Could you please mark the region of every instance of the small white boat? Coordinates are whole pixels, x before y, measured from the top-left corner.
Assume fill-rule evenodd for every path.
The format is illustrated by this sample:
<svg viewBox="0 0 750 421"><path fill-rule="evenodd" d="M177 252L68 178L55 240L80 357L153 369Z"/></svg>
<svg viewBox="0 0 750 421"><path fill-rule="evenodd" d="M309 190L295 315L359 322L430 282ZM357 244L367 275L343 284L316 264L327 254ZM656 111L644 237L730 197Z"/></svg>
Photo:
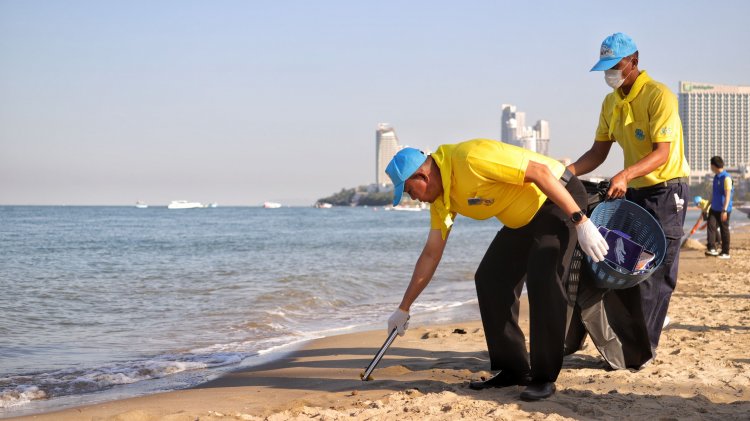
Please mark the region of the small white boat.
<svg viewBox="0 0 750 421"><path fill-rule="evenodd" d="M136 208L143 209L148 208L148 205L145 203L141 201L137 201L135 205Z"/></svg>
<svg viewBox="0 0 750 421"><path fill-rule="evenodd" d="M185 200L177 200L172 202L166 207L169 209L188 209L201 208L206 207L202 203L196 202L189 202Z"/></svg>
<svg viewBox="0 0 750 421"><path fill-rule="evenodd" d="M415 207L398 205L393 207L390 209L397 211L409 211L414 212L421 211L426 208L421 206L413 206ZM388 208L385 209L388 210Z"/></svg>
<svg viewBox="0 0 750 421"><path fill-rule="evenodd" d="M270 202L266 201L268 202L264 202L263 207L266 208L272 209L276 208L280 208L282 206L280 203L274 202Z"/></svg>
<svg viewBox="0 0 750 421"><path fill-rule="evenodd" d="M323 202L318 202L313 206L316 208L328 209L333 207L333 205L329 203Z"/></svg>
<svg viewBox="0 0 750 421"><path fill-rule="evenodd" d="M218 203L214 202L210 203L208 205L209 208L216 208L218 207Z"/></svg>

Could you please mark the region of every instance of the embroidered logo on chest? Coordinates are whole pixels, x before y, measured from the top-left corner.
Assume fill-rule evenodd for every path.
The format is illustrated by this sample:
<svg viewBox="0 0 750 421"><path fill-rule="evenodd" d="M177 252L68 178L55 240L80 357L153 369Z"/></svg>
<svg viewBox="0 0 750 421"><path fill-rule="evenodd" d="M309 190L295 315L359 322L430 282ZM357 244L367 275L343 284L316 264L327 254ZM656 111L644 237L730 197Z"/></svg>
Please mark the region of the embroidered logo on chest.
<svg viewBox="0 0 750 421"><path fill-rule="evenodd" d="M643 130L639 128L637 129L635 129L635 137L639 140L644 140L645 138L645 134Z"/></svg>
<svg viewBox="0 0 750 421"><path fill-rule="evenodd" d="M480 205L491 206L494 202L494 198L489 198L489 199L478 197L474 197L472 198L468 198L467 201L469 206Z"/></svg>

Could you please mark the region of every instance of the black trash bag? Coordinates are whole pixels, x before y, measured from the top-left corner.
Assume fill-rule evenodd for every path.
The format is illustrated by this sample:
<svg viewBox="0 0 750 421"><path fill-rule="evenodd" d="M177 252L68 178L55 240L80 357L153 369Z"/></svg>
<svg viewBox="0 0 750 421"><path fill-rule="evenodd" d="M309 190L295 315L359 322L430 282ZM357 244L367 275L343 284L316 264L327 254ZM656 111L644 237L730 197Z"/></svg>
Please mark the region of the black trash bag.
<svg viewBox="0 0 750 421"><path fill-rule="evenodd" d="M639 316L640 302L640 290L636 287L619 290L602 289L595 286L581 248L577 246L572 258L566 284L568 303L568 316L565 343L565 356L574 353L581 349L587 335L591 337L592 341L602 356L612 369L639 369L652 359L654 354L644 327L646 322ZM605 199L609 184L608 180L597 183L582 181L588 194L587 216L591 214L595 207Z"/></svg>

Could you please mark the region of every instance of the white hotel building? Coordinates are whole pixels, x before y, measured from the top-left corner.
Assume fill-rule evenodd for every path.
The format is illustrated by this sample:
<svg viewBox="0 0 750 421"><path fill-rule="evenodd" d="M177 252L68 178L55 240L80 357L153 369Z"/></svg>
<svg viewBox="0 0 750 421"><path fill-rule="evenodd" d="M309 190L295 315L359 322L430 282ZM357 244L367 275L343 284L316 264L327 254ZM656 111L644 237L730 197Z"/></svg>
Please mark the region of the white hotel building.
<svg viewBox="0 0 750 421"><path fill-rule="evenodd" d="M395 154L403 147L399 145L398 138L394 129L388 123L380 123L376 131L376 161L375 165L376 173L376 183L381 186L393 185L390 179L386 174L385 170L388 164Z"/></svg>
<svg viewBox="0 0 750 421"><path fill-rule="evenodd" d="M750 86L740 86L718 85L709 83L680 81L679 94L679 112L683 127L686 156L691 169L690 184L701 183L706 175L712 175L710 168L710 158L717 155L723 158L726 169L734 169L747 176L750 163Z"/></svg>

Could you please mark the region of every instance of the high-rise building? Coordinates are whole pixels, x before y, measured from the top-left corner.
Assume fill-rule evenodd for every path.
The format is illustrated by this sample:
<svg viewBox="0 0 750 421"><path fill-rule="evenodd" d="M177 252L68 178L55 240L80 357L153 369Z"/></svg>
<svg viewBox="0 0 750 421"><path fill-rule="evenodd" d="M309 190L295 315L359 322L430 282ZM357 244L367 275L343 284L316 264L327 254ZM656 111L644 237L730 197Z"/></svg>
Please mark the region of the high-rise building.
<svg viewBox="0 0 750 421"><path fill-rule="evenodd" d="M726 168L746 168L750 163L750 86L733 86L681 81L679 92L679 112L683 127L686 155L691 171L690 183L699 183L710 173L710 158L717 155L723 158Z"/></svg>
<svg viewBox="0 0 750 421"><path fill-rule="evenodd" d="M536 152L545 155L549 156L549 141L550 137L549 122L545 120L538 120L533 129L536 136Z"/></svg>
<svg viewBox="0 0 750 421"><path fill-rule="evenodd" d="M501 106L502 113L501 120L501 141L507 143L512 143L516 141L517 137L516 131L518 127L516 117L516 109L515 105L503 104Z"/></svg>
<svg viewBox="0 0 750 421"><path fill-rule="evenodd" d="M519 145L522 138L530 136L530 128L525 126L525 112L517 111L516 106L508 104L502 104L501 131L501 136L500 140L504 142Z"/></svg>
<svg viewBox="0 0 750 421"><path fill-rule="evenodd" d="M545 120L538 120L532 128L525 125L526 117L525 112L517 111L516 106L508 104L501 104L502 113L501 120L501 141L507 143L522 147L548 156L549 142L549 122Z"/></svg>
<svg viewBox="0 0 750 421"><path fill-rule="evenodd" d="M386 123L380 123L376 131L376 177L375 179L377 184L383 186L393 184L385 171L386 167L395 154L401 149L395 130Z"/></svg>
<svg viewBox="0 0 750 421"><path fill-rule="evenodd" d="M516 111L515 113L516 129L515 134L516 140L529 136L528 129L526 125L526 112Z"/></svg>

